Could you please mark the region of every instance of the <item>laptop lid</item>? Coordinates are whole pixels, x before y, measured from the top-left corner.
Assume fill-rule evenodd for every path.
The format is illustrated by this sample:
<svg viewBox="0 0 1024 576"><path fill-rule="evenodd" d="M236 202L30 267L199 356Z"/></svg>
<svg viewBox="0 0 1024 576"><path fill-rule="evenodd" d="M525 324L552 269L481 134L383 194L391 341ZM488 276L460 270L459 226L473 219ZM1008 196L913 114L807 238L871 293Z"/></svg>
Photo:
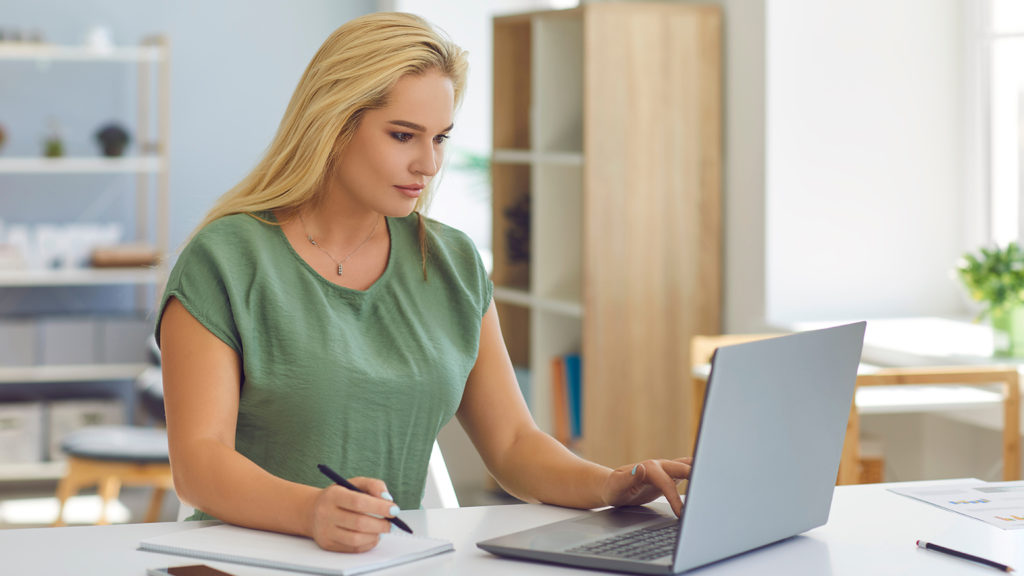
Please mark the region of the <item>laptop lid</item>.
<svg viewBox="0 0 1024 576"><path fill-rule="evenodd" d="M677 573L796 535L827 522L854 391L866 323L857 323L720 348L715 352L708 384L674 565Z"/></svg>

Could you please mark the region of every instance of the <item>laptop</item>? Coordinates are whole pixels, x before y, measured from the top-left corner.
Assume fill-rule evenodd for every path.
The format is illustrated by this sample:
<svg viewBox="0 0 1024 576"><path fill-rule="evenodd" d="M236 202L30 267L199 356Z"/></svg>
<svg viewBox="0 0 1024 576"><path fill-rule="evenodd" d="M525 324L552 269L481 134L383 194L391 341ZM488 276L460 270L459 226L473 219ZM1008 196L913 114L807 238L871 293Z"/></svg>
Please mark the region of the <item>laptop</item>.
<svg viewBox="0 0 1024 576"><path fill-rule="evenodd" d="M682 516L677 520L667 505L611 508L477 543L481 549L502 556L604 570L650 574L680 573L783 540L827 523L862 350L865 322L845 325L719 348L713 358Z"/></svg>

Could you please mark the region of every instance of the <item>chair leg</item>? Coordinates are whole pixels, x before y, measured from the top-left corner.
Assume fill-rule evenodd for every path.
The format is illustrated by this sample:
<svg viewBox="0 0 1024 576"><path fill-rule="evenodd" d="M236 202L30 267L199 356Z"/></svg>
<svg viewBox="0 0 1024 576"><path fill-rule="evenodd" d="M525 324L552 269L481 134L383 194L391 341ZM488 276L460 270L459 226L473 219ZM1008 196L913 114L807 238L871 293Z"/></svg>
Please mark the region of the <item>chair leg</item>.
<svg viewBox="0 0 1024 576"><path fill-rule="evenodd" d="M157 485L153 491L148 509L143 522L149 523L158 521L166 489Z"/></svg>
<svg viewBox="0 0 1024 576"><path fill-rule="evenodd" d="M107 508L109 503L117 500L121 486L121 480L114 476L107 476L100 481L99 488L99 494L101 498L101 506L100 515L96 525L105 525L110 523L107 517Z"/></svg>
<svg viewBox="0 0 1024 576"><path fill-rule="evenodd" d="M56 491L56 495L58 502L58 507L57 516L53 526L57 527L66 525L64 518L64 511L67 500L71 498L78 490L77 484L73 479L70 471L60 480Z"/></svg>

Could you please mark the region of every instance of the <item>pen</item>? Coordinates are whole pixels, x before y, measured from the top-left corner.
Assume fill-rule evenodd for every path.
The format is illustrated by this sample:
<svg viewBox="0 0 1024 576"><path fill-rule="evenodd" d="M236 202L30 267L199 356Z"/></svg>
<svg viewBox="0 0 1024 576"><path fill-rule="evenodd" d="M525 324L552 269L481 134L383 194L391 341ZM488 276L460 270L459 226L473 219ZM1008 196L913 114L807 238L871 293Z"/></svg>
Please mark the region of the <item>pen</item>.
<svg viewBox="0 0 1024 576"><path fill-rule="evenodd" d="M366 494L366 492L358 488L342 476L324 464L318 464L317 466L320 472L329 478L337 484L342 486L350 490L361 493ZM414 533L409 526L400 519L396 517L387 517L386 519L394 525L399 528L410 534Z"/></svg>
<svg viewBox="0 0 1024 576"><path fill-rule="evenodd" d="M919 539L916 543L917 547L943 553L992 567L1005 572L1014 572L1014 569L1006 565L1002 564L983 558L955 550L939 545L927 542Z"/></svg>

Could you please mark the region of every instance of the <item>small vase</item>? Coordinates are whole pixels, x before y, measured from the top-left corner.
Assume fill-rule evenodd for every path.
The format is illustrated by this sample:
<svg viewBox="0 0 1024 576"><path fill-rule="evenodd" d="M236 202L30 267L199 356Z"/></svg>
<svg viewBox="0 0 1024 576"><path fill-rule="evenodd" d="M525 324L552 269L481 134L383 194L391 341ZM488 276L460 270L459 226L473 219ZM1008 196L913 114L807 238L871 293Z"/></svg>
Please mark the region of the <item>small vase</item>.
<svg viewBox="0 0 1024 576"><path fill-rule="evenodd" d="M993 330L994 346L994 355L1002 357L1024 357L1024 305L1007 308L993 308L989 313Z"/></svg>

